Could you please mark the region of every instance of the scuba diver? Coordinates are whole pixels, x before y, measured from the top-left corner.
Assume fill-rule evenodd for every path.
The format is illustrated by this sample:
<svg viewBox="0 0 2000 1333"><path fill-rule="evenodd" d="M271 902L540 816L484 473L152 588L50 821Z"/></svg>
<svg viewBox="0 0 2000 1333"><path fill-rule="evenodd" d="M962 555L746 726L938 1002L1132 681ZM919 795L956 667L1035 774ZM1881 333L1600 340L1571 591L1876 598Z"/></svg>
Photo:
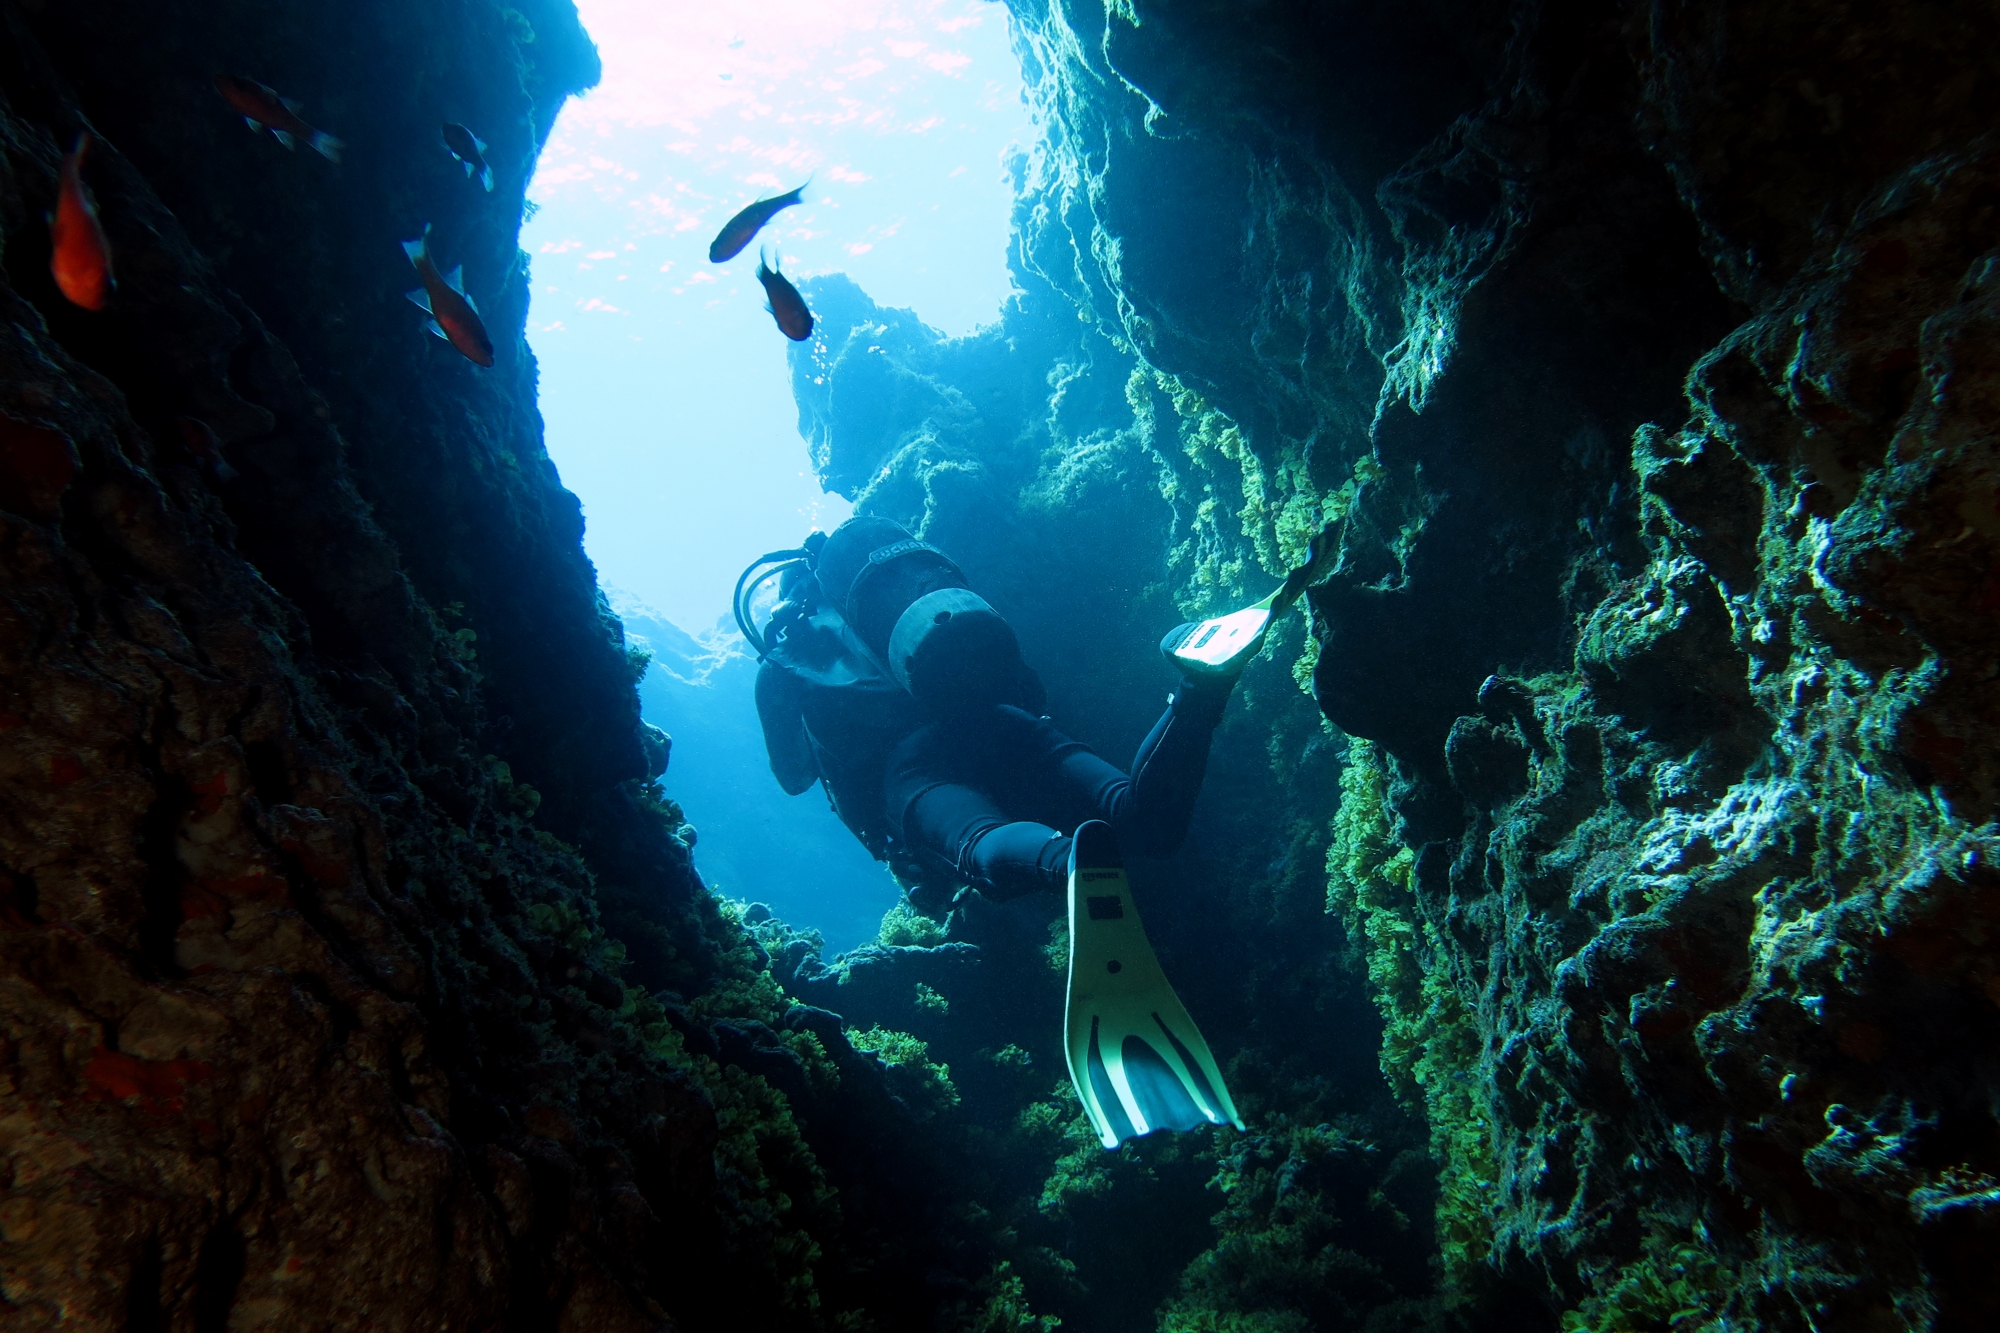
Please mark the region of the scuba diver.
<svg viewBox="0 0 2000 1333"><path fill-rule="evenodd" d="M790 795L822 783L840 819L910 887L912 904L936 915L966 886L995 901L1066 887L1073 830L1089 819L1109 824L1121 846L1147 856L1170 856L1183 840L1207 764L1211 738L1243 666L1263 643L1262 630L1233 639L1227 657L1176 655L1198 628L1190 623L1167 634L1161 649L1181 672L1181 684L1126 772L1057 729L1043 713L1046 697L1009 624L975 593L951 558L887 519L858 516L795 552L773 553L744 576L781 560L783 601L760 634L746 604L756 585L739 586L739 623L762 659L755 694L773 774Z"/></svg>
<svg viewBox="0 0 2000 1333"><path fill-rule="evenodd" d="M1151 856L1169 856L1184 839L1207 763L1212 736L1242 669L1261 647L1270 622L1303 591L1307 568L1253 608L1170 630L1160 648L1182 679L1126 772L1059 731L1042 712L1046 696L1013 631L946 554L882 517L857 517L795 549L762 556L737 581L737 624L760 658L756 701L773 773L790 795L823 784L836 813L877 859L887 861L919 910L939 916L968 888L996 901L1067 888L1071 953L1065 1052L1084 1108L1107 1148L1159 1128L1189 1129L1203 1123L1242 1125L1208 1047L1161 971L1131 902L1119 846ZM781 602L761 630L752 609L759 587L778 577Z"/></svg>

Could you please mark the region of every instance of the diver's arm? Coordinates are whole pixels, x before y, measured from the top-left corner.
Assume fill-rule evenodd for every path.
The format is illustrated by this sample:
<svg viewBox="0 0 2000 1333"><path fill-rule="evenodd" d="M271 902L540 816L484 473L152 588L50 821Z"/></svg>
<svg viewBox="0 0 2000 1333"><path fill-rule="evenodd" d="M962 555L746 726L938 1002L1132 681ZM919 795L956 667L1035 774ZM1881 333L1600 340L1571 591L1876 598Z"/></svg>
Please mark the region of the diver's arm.
<svg viewBox="0 0 2000 1333"><path fill-rule="evenodd" d="M769 662L760 666L755 688L755 697L772 772L787 795L798 795L809 789L821 777L804 723L800 699L801 685L791 673Z"/></svg>

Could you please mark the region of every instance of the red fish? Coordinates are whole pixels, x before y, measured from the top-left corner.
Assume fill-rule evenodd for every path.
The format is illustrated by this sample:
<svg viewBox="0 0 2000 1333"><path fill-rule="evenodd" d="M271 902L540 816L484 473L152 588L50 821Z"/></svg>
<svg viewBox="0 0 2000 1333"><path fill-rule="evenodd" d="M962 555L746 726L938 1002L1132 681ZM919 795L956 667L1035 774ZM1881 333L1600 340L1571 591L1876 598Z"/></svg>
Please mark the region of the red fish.
<svg viewBox="0 0 2000 1333"><path fill-rule="evenodd" d="M780 330L793 341L804 341L812 335L814 319L801 294L781 273L770 268L761 254L757 277L764 287L769 299L768 309Z"/></svg>
<svg viewBox="0 0 2000 1333"><path fill-rule="evenodd" d="M755 202L741 210L726 223L711 244L709 255L711 262L722 263L738 255L777 212L801 202L801 193L810 180L790 192L776 197Z"/></svg>
<svg viewBox="0 0 2000 1333"><path fill-rule="evenodd" d="M224 99L243 117L254 134L267 127L282 145L292 150L299 138L330 161L339 162L343 141L314 128L299 116L303 103L280 95L273 89L253 80L238 76L222 75L215 78L215 86Z"/></svg>
<svg viewBox="0 0 2000 1333"><path fill-rule="evenodd" d="M484 368L495 365L495 348L471 299L463 290L462 266L456 266L447 274L440 274L428 252L427 243L431 228L427 223L423 237L401 243L423 282L423 287L406 293L407 298L431 315L429 330L448 342L470 360Z"/></svg>
<svg viewBox="0 0 2000 1333"><path fill-rule="evenodd" d="M82 166L93 136L80 132L73 149L63 160L56 208L49 216L52 244L51 273L63 295L76 306L96 312L105 308L115 285L110 249L90 192L82 179Z"/></svg>

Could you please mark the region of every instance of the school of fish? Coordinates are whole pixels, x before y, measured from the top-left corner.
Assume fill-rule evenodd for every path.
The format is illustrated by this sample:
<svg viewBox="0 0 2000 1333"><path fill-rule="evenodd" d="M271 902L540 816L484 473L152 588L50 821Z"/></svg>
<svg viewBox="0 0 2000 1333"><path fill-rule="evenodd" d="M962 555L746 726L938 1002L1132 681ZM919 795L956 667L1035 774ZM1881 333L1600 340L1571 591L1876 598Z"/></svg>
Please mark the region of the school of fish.
<svg viewBox="0 0 2000 1333"><path fill-rule="evenodd" d="M116 287L112 250L94 195L84 177L85 158L96 139L87 129L79 134L60 166L55 206L47 215L51 245L50 272L62 297L81 309L99 313L109 306ZM429 315L426 327L477 366L493 367L496 348L464 283L462 264L443 272L437 265L430 246L431 225L426 223L421 237L401 243L422 284L405 295ZM303 103L249 77L225 73L214 77L214 89L257 135L267 130L289 151L302 141L330 162L339 163L345 143L302 119ZM724 263L742 253L779 211L801 203L807 182L788 192L748 204L728 220L709 247L710 262ZM761 250L756 275L767 296L767 309L780 331L793 342L810 339L815 318L801 293ZM488 145L464 124L441 122L441 145L486 192L494 188L494 171L484 155ZM188 450L212 477L222 481L234 475L210 426L193 418L182 418L181 427Z"/></svg>
<svg viewBox="0 0 2000 1333"><path fill-rule="evenodd" d="M60 293L71 305L99 313L109 306L116 287L112 250L95 198L84 177L85 161L96 136L82 131L59 169L55 206L47 215L51 247L50 272ZM495 362L494 345L463 285L462 265L441 273L429 252L430 225L426 222L422 238L402 244L423 285L407 295L430 315L428 327L475 364L490 368ZM303 104L258 81L239 75L221 74L213 80L217 93L259 135L266 129L289 151L302 141L330 162L339 163L344 144L340 139L307 123L302 117ZM487 192L493 189L493 170L483 155L488 145L462 123L442 122L442 145ZM210 426L193 418L182 418L181 427L188 450L211 476L222 481L234 475Z"/></svg>

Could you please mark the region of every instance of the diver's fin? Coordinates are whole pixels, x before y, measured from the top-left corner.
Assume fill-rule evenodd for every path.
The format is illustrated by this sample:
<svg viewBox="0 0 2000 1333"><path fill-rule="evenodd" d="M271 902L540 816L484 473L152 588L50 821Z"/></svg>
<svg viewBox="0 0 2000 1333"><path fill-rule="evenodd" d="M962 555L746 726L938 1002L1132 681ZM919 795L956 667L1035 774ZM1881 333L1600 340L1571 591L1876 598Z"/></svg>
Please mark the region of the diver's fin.
<svg viewBox="0 0 2000 1333"><path fill-rule="evenodd" d="M1162 640L1161 651L1188 679L1233 679L1261 647L1271 624L1294 604L1310 584L1326 576L1338 558L1338 522L1330 522L1309 541L1305 561L1289 572L1280 587L1263 599L1236 612L1175 627Z"/></svg>
<svg viewBox="0 0 2000 1333"><path fill-rule="evenodd" d="M1165 977L1140 923L1111 828L1094 820L1077 828L1071 847L1068 907L1071 954L1065 1020L1065 1052L1073 1081L1090 1122L1107 1149L1116 1149L1124 1140L1167 1128L1186 1130L1208 1123L1244 1126L1206 1042Z"/></svg>
<svg viewBox="0 0 2000 1333"><path fill-rule="evenodd" d="M1260 648L1277 613L1273 608L1279 594L1275 593L1254 605L1226 615L1175 627L1161 642L1162 653L1188 678L1235 678Z"/></svg>

